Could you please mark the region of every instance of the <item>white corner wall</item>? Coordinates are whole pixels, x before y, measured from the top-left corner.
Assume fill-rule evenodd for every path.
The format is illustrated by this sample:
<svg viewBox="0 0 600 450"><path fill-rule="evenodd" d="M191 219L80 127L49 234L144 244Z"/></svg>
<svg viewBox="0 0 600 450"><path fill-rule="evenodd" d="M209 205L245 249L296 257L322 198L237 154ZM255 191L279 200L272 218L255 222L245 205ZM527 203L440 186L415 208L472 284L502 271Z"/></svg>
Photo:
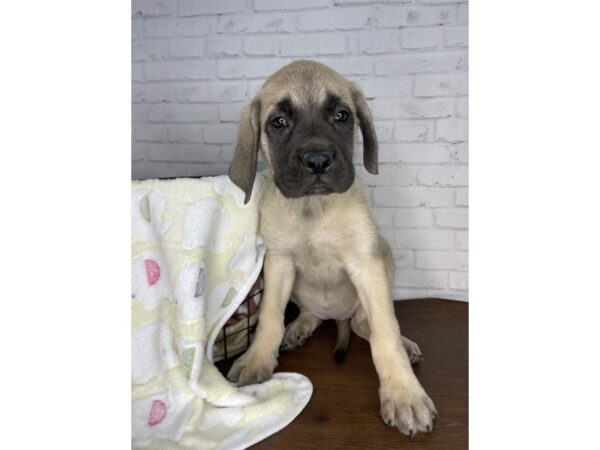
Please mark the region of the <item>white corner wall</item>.
<svg viewBox="0 0 600 450"><path fill-rule="evenodd" d="M226 173L233 150L241 108L253 97L267 76L293 59L312 59L325 63L358 83L366 94L375 119L380 145L380 175L371 176L358 165L358 173L370 189L370 201L381 232L393 246L397 267L393 297L400 299L433 296L466 300L468 296L468 68L468 3L463 1L423 0L378 1L356 0L228 0L210 1L188 0L133 0L132 33L133 37L132 96L133 144L132 158L133 178L215 175Z"/></svg>

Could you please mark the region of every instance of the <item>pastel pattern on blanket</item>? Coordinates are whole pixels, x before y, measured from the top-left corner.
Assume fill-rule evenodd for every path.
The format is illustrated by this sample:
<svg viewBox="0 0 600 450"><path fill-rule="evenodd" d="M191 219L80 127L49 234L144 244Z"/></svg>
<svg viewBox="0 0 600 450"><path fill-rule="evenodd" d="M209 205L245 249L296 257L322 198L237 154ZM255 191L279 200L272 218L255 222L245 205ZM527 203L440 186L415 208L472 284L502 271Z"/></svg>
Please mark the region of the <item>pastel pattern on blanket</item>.
<svg viewBox="0 0 600 450"><path fill-rule="evenodd" d="M252 199L245 206L243 193L225 176L211 178L133 181L132 188L132 443L134 448L177 449L243 449L261 440L288 425L307 404L312 394L312 383L300 374L280 373L267 383L239 388L229 383L212 364L213 345L218 333L225 322L243 301L261 271L264 255L264 245L258 234L258 200L263 178L259 173L254 186Z"/></svg>

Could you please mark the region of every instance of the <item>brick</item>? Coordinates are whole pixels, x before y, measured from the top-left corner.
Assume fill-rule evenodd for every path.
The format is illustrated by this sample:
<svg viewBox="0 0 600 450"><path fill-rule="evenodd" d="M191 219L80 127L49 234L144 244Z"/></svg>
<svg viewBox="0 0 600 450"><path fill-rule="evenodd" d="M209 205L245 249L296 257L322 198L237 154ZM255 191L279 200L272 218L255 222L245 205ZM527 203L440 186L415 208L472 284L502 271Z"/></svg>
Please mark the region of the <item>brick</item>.
<svg viewBox="0 0 600 450"><path fill-rule="evenodd" d="M162 124L133 124L132 129L134 137L136 141L145 142L162 142L166 140L168 135L167 127Z"/></svg>
<svg viewBox="0 0 600 450"><path fill-rule="evenodd" d="M468 208L449 208L447 209L436 209L434 213L435 220L435 224L441 227L458 228L468 228Z"/></svg>
<svg viewBox="0 0 600 450"><path fill-rule="evenodd" d="M169 40L168 50L170 58L195 58L204 56L206 40L202 38L177 38Z"/></svg>
<svg viewBox="0 0 600 450"><path fill-rule="evenodd" d="M468 73L455 73L453 74L437 74L415 75L414 82L414 95L418 97L436 97L443 96L468 95Z"/></svg>
<svg viewBox="0 0 600 450"><path fill-rule="evenodd" d="M457 117L462 118L468 118L468 97L460 97L456 99L456 113Z"/></svg>
<svg viewBox="0 0 600 450"><path fill-rule="evenodd" d="M393 298L399 301L416 299L437 298L453 298L451 294L452 294L456 297L462 297L461 292L459 291L453 291L449 293L442 289L428 288L409 288L393 286L392 291Z"/></svg>
<svg viewBox="0 0 600 450"><path fill-rule="evenodd" d="M468 23L468 3L462 3L457 6L457 12L458 22L461 23Z"/></svg>
<svg viewBox="0 0 600 450"><path fill-rule="evenodd" d="M132 177L135 179L165 177L186 177L213 176L227 173L228 167L228 163L218 163L214 164L198 163L170 163L146 161L142 161L133 165Z"/></svg>
<svg viewBox="0 0 600 450"><path fill-rule="evenodd" d="M211 144L226 144L235 143L237 136L238 128L236 125L226 124L220 124L218 125L210 125L204 127L204 142Z"/></svg>
<svg viewBox="0 0 600 450"><path fill-rule="evenodd" d="M179 101L184 103L193 102L226 102L243 101L249 99L247 84L245 81L212 81L208 82L200 82L184 84L178 84L177 89L177 97Z"/></svg>
<svg viewBox="0 0 600 450"><path fill-rule="evenodd" d="M149 144L149 160L159 162L190 162L209 163L224 162L221 156L220 147L215 145L197 144Z"/></svg>
<svg viewBox="0 0 600 450"><path fill-rule="evenodd" d="M343 33L345 35L347 54L350 55L357 55L359 52L359 33L352 31Z"/></svg>
<svg viewBox="0 0 600 450"><path fill-rule="evenodd" d="M132 63L132 74L131 74L133 83L134 82L140 82L145 80L144 65L141 63Z"/></svg>
<svg viewBox="0 0 600 450"><path fill-rule="evenodd" d="M446 287L448 277L447 272L442 271L408 270L401 269L396 271L394 286L420 288L433 288L442 289Z"/></svg>
<svg viewBox="0 0 600 450"><path fill-rule="evenodd" d="M393 75L461 71L466 70L468 66L468 54L464 51L447 51L443 52L423 52L390 56L376 61L375 66L375 75Z"/></svg>
<svg viewBox="0 0 600 450"><path fill-rule="evenodd" d="M146 116L146 110L148 106L137 103L133 103L131 109L131 113L132 123L142 123L147 122Z"/></svg>
<svg viewBox="0 0 600 450"><path fill-rule="evenodd" d="M137 40L132 43L132 61L151 61L164 59L167 55L168 42L164 40L154 39L149 40Z"/></svg>
<svg viewBox="0 0 600 450"><path fill-rule="evenodd" d="M448 144L447 143L451 158L454 163L463 164L468 164L468 143L454 143L452 144Z"/></svg>
<svg viewBox="0 0 600 450"><path fill-rule="evenodd" d="M468 231L457 231L455 232L454 233L454 248L457 250L462 250L466 251L469 247L468 242Z"/></svg>
<svg viewBox="0 0 600 450"><path fill-rule="evenodd" d="M215 77L216 69L214 61L170 61L166 62L151 62L145 63L144 69L146 79L150 81L169 80L196 80L211 79Z"/></svg>
<svg viewBox="0 0 600 450"><path fill-rule="evenodd" d="M394 248L392 248L392 253L394 258L395 264L396 269L409 269L413 267L414 256L413 252L409 250L405 250Z"/></svg>
<svg viewBox="0 0 600 450"><path fill-rule="evenodd" d="M197 122L214 122L218 120L217 107L210 105L184 105L167 104L165 105L157 105L145 106L143 121L150 123L163 123L167 122L174 123Z"/></svg>
<svg viewBox="0 0 600 450"><path fill-rule="evenodd" d="M295 18L294 14L286 14L276 13L274 14L262 13L258 15L254 14L249 14L219 17L217 27L217 33L284 33L293 31Z"/></svg>
<svg viewBox="0 0 600 450"><path fill-rule="evenodd" d="M259 91L264 83L264 80L248 80L247 84L248 88L248 94L250 98L254 98L254 97Z"/></svg>
<svg viewBox="0 0 600 450"><path fill-rule="evenodd" d="M433 99L377 99L373 100L371 109L375 119L383 119L404 118L413 119L444 118L449 117L453 114L454 108L454 99Z"/></svg>
<svg viewBox="0 0 600 450"><path fill-rule="evenodd" d="M286 62L278 59L253 59L252 64L248 64L248 61L237 59L223 59L217 61L217 72L219 77L225 79L265 78L269 76L274 72L284 66Z"/></svg>
<svg viewBox="0 0 600 450"><path fill-rule="evenodd" d="M131 27L132 40L135 41L142 39L143 39L143 18L139 17L132 19L132 29Z"/></svg>
<svg viewBox="0 0 600 450"><path fill-rule="evenodd" d="M175 85L162 83L145 83L141 84L134 84L132 87L132 102L157 103L163 103L174 102L177 98Z"/></svg>
<svg viewBox="0 0 600 450"><path fill-rule="evenodd" d="M375 123L375 129L378 143L384 142L388 142L392 140L393 130L394 125L391 121L389 122L379 121ZM360 138L358 141L363 142L362 133L357 133Z"/></svg>
<svg viewBox="0 0 600 450"><path fill-rule="evenodd" d="M412 78L408 76L394 76L390 77L369 77L357 78L354 80L360 88L367 99L397 97L405 97L411 95L412 85Z"/></svg>
<svg viewBox="0 0 600 450"><path fill-rule="evenodd" d="M303 0L300 2L289 2L278 0L254 0L254 11L261 11L284 10L297 10L324 7L332 6L332 0Z"/></svg>
<svg viewBox="0 0 600 450"><path fill-rule="evenodd" d="M364 60L362 57L346 57L334 58L330 57L328 58L320 58L319 61L324 64L332 68L332 69L345 76L350 76L355 75L357 76L371 74L372 72L372 65Z"/></svg>
<svg viewBox="0 0 600 450"><path fill-rule="evenodd" d="M378 143L387 142L391 142L392 138L394 123L393 121L378 121L374 124ZM363 143L362 133L359 131L357 134L357 144ZM360 149L360 145L356 146Z"/></svg>
<svg viewBox="0 0 600 450"><path fill-rule="evenodd" d="M222 154L224 160L229 162L232 161L234 155L235 149L235 143L232 143L228 144L222 144L220 145ZM262 156L259 151L258 160L258 166L265 163L262 162Z"/></svg>
<svg viewBox="0 0 600 450"><path fill-rule="evenodd" d="M468 166L433 166L420 169L417 176L418 182L423 185L430 186L468 186Z"/></svg>
<svg viewBox="0 0 600 450"><path fill-rule="evenodd" d="M468 120L459 118L445 118L437 121L436 128L436 141L453 142L464 142L468 140Z"/></svg>
<svg viewBox="0 0 600 450"><path fill-rule="evenodd" d="M396 230L394 234L396 247L403 248L426 250L444 250L451 249L453 236L451 231L444 231L421 229L411 229L403 230Z"/></svg>
<svg viewBox="0 0 600 450"><path fill-rule="evenodd" d="M144 18L143 25L143 31L144 37L149 38L189 37L206 36L215 32L217 23L216 17L173 18L169 17L163 18Z"/></svg>
<svg viewBox="0 0 600 450"><path fill-rule="evenodd" d="M469 190L468 188L456 188L455 191L455 204L458 206L468 206L469 202L468 198Z"/></svg>
<svg viewBox="0 0 600 450"><path fill-rule="evenodd" d="M464 270L468 270L468 252L436 251L417 251L415 254L415 268L422 269L447 270L456 270L460 271Z"/></svg>
<svg viewBox="0 0 600 450"><path fill-rule="evenodd" d="M334 0L334 5L338 5L359 4L364 4L373 3L373 0Z"/></svg>
<svg viewBox="0 0 600 450"><path fill-rule="evenodd" d="M243 52L248 55L255 56L271 56L279 54L279 43L277 37L273 36L250 36L244 37L243 44Z"/></svg>
<svg viewBox="0 0 600 450"><path fill-rule="evenodd" d="M241 12L245 10L245 0L229 0L209 1L187 0L179 0L179 7L178 11L180 16L191 16L213 14L219 14Z"/></svg>
<svg viewBox="0 0 600 450"><path fill-rule="evenodd" d="M411 187L389 187L375 187L373 190L373 198L376 206L389 207L448 207L453 205L453 193L451 189L439 188Z"/></svg>
<svg viewBox="0 0 600 450"><path fill-rule="evenodd" d="M462 26L460 27L444 27L444 45L447 47L468 47L468 26Z"/></svg>
<svg viewBox="0 0 600 450"><path fill-rule="evenodd" d="M166 126L168 135L168 142L177 143L182 143L201 144L203 141L203 127L193 124L170 124Z"/></svg>
<svg viewBox="0 0 600 450"><path fill-rule="evenodd" d="M371 211L376 224L378 228L392 228L394 220L394 214L395 210L392 208L371 208Z"/></svg>
<svg viewBox="0 0 600 450"><path fill-rule="evenodd" d="M449 285L450 289L459 290L468 290L468 273L464 272L449 272Z"/></svg>
<svg viewBox="0 0 600 450"><path fill-rule="evenodd" d="M374 54L387 53L397 51L400 49L400 30L369 30L359 34L358 48L361 53Z"/></svg>
<svg viewBox="0 0 600 450"><path fill-rule="evenodd" d="M433 224L433 210L426 208L399 208L395 210L394 223L394 227L404 229L418 228L423 229L431 228Z"/></svg>
<svg viewBox="0 0 600 450"><path fill-rule="evenodd" d="M148 144L136 142L135 141L132 145L132 157L131 161L134 162L140 161L145 160L148 154Z"/></svg>
<svg viewBox="0 0 600 450"><path fill-rule="evenodd" d="M399 186L405 186L416 185L416 177L418 168L414 167L397 164L379 164L379 173L376 175L369 174L364 167L360 165L356 165L356 174L362 179L364 184L368 186L390 186L394 185Z"/></svg>
<svg viewBox="0 0 600 450"><path fill-rule="evenodd" d="M392 143L394 144L381 144L379 147L379 160L381 163L392 162L411 163L440 164L451 162L450 152L444 145L436 144Z"/></svg>
<svg viewBox="0 0 600 450"><path fill-rule="evenodd" d="M231 56L239 56L242 52L242 38L237 36L232 37L221 37L208 39L206 43L207 51L208 56L212 57Z"/></svg>
<svg viewBox="0 0 600 450"><path fill-rule="evenodd" d="M424 49L441 47L443 44L443 30L439 28L406 28L401 31L401 40L400 40L402 48L413 50L414 49Z"/></svg>
<svg viewBox="0 0 600 450"><path fill-rule="evenodd" d="M146 17L153 16L166 16L174 14L174 2L167 0L132 0L132 15L137 17L142 16Z"/></svg>
<svg viewBox="0 0 600 450"><path fill-rule="evenodd" d="M222 122L231 122L238 123L240 120L243 108L245 105L245 103L230 103L226 104L219 105L219 120Z"/></svg>
<svg viewBox="0 0 600 450"><path fill-rule="evenodd" d="M433 136L433 123L424 121L404 121L396 123L393 136L394 141L399 142L423 142L431 140Z"/></svg>
<svg viewBox="0 0 600 450"><path fill-rule="evenodd" d="M317 34L303 34L300 38L298 35L280 36L280 47L281 55L286 56L301 56L324 55L329 55L344 54L346 51L346 40L343 34L338 34L321 33Z"/></svg>
<svg viewBox="0 0 600 450"><path fill-rule="evenodd" d="M441 6L407 7L380 7L376 15L377 23L380 28L416 26L435 25L440 25L456 22L456 12L455 5L445 5Z"/></svg>
<svg viewBox="0 0 600 450"><path fill-rule="evenodd" d="M194 83L178 83L176 86L176 95L178 100L183 103L205 102L209 101L209 91L207 82L198 82Z"/></svg>
<svg viewBox="0 0 600 450"><path fill-rule="evenodd" d="M367 7L358 7L356 8L344 8L344 10L331 9L306 12L301 13L298 17L297 24L298 31L326 31L341 30L362 29L368 25L371 19L371 9Z"/></svg>
<svg viewBox="0 0 600 450"><path fill-rule="evenodd" d="M394 248L394 230L392 229L382 228L378 230L379 234L391 247L392 248Z"/></svg>

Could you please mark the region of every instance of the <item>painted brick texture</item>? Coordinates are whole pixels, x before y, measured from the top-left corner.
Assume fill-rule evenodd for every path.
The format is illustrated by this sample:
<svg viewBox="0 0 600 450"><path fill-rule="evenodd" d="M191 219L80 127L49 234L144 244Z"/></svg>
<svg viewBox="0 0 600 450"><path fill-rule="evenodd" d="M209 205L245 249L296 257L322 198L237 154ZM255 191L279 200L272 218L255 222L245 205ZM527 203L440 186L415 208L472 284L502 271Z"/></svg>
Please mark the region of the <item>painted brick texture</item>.
<svg viewBox="0 0 600 450"><path fill-rule="evenodd" d="M380 174L374 177L365 171L357 154L357 173L366 186L376 223L392 247L397 266L393 296L398 299L432 296L467 300L468 294L468 1L418 0L308 0L304 1L242 0L199 1L195 0L134 0L132 4L132 177L137 178L216 175L226 173L231 158L243 106L254 96L268 75L295 59L313 59L328 65L360 85L373 112L380 145ZM357 151L362 141L358 132Z"/></svg>

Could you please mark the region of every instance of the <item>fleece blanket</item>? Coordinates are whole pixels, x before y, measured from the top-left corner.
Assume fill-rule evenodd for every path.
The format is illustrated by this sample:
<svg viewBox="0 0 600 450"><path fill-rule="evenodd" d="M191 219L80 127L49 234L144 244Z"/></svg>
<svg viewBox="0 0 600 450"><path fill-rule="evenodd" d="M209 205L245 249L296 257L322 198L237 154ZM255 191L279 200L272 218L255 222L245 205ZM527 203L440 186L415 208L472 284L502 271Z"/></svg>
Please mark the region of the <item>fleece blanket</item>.
<svg viewBox="0 0 600 450"><path fill-rule="evenodd" d="M137 448L174 449L243 449L265 438L290 423L307 404L312 393L312 384L301 374L279 373L266 383L239 388L229 383L213 365L213 344L222 327L246 296L260 273L265 249L257 233L258 219L257 201L263 180L260 174L255 183L252 200L244 206L244 194L225 176L201 179L150 180L133 182L132 189L132 447Z"/></svg>

